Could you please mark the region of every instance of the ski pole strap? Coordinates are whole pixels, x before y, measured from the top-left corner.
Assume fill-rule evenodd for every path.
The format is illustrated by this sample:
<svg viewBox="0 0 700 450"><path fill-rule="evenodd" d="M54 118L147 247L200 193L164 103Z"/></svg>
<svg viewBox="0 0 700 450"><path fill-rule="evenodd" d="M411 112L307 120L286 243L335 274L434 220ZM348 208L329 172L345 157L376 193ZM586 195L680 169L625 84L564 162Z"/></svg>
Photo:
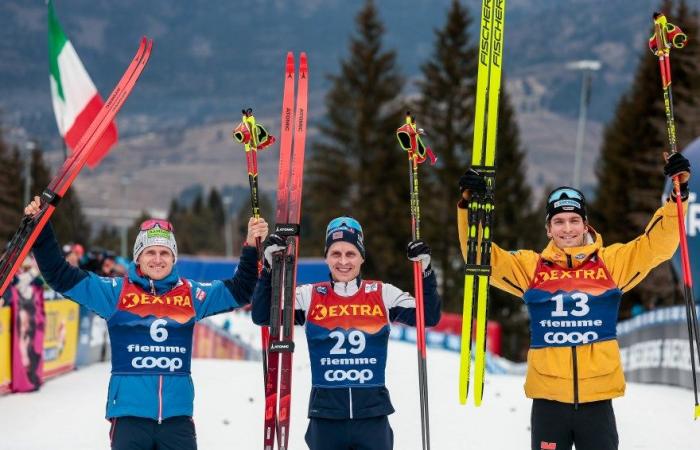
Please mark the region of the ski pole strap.
<svg viewBox="0 0 700 450"><path fill-rule="evenodd" d="M53 205L52 206L56 207L60 201L62 197L53 191L49 189L46 189L42 192L41 199L45 204Z"/></svg>
<svg viewBox="0 0 700 450"><path fill-rule="evenodd" d="M284 223L281 224L276 224L275 229L275 233L283 237L294 236L300 236L300 224Z"/></svg>
<svg viewBox="0 0 700 450"><path fill-rule="evenodd" d="M653 15L655 32L649 39L649 47L652 53L658 56L669 53L672 46L679 49L684 47L687 43L687 35L677 26L667 21L666 16L658 12Z"/></svg>
<svg viewBox="0 0 700 450"><path fill-rule="evenodd" d="M408 113L405 120L407 122L396 130L396 135L400 145L407 152L410 159L416 159L418 163L422 163L428 159L430 160L430 164L433 165L436 163L437 159L431 148L424 143L422 137L423 131L417 128L415 121L412 116Z"/></svg>

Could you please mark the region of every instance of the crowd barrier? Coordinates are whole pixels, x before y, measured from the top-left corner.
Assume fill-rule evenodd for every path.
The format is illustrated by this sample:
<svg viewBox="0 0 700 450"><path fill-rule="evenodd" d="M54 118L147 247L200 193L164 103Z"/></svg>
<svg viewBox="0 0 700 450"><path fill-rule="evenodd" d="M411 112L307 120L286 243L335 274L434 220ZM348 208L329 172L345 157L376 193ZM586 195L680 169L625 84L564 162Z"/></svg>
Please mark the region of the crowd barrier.
<svg viewBox="0 0 700 450"><path fill-rule="evenodd" d="M690 352L685 306L674 306L654 310L638 315L631 319L621 322L616 326L625 376L628 381L673 385L693 389ZM700 361L696 358L696 370L700 372ZM700 316L700 307L696 306L696 310Z"/></svg>

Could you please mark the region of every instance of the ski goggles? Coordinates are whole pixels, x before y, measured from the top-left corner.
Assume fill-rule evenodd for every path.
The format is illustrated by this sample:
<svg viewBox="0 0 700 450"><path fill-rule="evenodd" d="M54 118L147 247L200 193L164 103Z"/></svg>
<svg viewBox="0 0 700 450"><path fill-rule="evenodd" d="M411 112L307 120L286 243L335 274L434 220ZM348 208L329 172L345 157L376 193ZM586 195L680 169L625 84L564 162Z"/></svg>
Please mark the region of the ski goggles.
<svg viewBox="0 0 700 450"><path fill-rule="evenodd" d="M584 204L585 200L581 192L575 189L571 188L561 188L557 189L551 193L548 199L548 203L552 203L560 200L565 197L567 199L579 200Z"/></svg>
<svg viewBox="0 0 700 450"><path fill-rule="evenodd" d="M329 223L326 230L326 237L332 232L341 229L352 229L362 234L364 233L360 224L356 219L350 217L342 216L344 217L339 217L332 220Z"/></svg>
<svg viewBox="0 0 700 450"><path fill-rule="evenodd" d="M140 227L140 231L147 231L155 228L156 226L163 230L168 231L174 234L174 228L171 222L161 219L149 219L141 223Z"/></svg>

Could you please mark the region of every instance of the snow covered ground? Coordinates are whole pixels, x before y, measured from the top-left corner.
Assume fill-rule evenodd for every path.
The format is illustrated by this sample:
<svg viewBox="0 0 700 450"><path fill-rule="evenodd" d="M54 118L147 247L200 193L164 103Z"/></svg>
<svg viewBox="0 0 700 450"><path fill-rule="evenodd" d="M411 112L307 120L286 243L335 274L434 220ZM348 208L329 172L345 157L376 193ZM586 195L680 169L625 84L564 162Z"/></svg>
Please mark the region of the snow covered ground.
<svg viewBox="0 0 700 450"><path fill-rule="evenodd" d="M91 450L108 448L108 424L103 417L109 370L109 364L98 364L48 382L39 393L0 396L0 449L5 450ZM457 396L458 354L430 349L428 359L432 448L436 450L471 449L497 449L512 450L529 448L529 417L530 401L524 397L522 376L493 375L487 378L484 401L480 408L459 406ZM199 448L203 450L260 449L262 440L263 393L261 364L252 362L209 360L194 360L193 375L196 389L195 412ZM687 450L700 448L700 423L692 420L692 391L662 386L630 384L625 397L614 401L622 450L641 449L664 449ZM395 450L420 450L420 424L415 347L406 343L390 342L387 382L397 411L390 419L395 435ZM306 412L310 380L307 351L302 329L298 328L293 380L293 408L290 450L306 449L303 438L307 423Z"/></svg>

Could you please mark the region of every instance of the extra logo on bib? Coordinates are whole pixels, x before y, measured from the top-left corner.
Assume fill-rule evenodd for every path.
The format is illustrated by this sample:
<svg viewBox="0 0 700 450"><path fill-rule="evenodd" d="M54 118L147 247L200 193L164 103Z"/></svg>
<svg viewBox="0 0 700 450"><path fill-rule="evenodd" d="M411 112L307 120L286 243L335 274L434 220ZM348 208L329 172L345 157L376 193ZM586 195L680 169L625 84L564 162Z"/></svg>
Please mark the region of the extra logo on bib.
<svg viewBox="0 0 700 450"><path fill-rule="evenodd" d="M596 255L575 269L566 269L541 259L538 263L533 281L523 297L527 305L530 316L531 348L564 346L575 346L615 338L618 312L622 292L615 284L605 266Z"/></svg>
<svg viewBox="0 0 700 450"><path fill-rule="evenodd" d="M315 286L307 315L306 332L312 369L312 385L319 387L363 387L384 385L384 376L389 329L387 314L382 298L380 283L364 281L355 295L348 297L342 297L336 294L329 283L322 283Z"/></svg>
<svg viewBox="0 0 700 450"><path fill-rule="evenodd" d="M108 322L112 351L112 372L116 374L170 374L177 375L190 373L192 338L195 314L192 303L191 287L182 279L175 288L161 296L155 296L145 292L126 278L115 313Z"/></svg>

